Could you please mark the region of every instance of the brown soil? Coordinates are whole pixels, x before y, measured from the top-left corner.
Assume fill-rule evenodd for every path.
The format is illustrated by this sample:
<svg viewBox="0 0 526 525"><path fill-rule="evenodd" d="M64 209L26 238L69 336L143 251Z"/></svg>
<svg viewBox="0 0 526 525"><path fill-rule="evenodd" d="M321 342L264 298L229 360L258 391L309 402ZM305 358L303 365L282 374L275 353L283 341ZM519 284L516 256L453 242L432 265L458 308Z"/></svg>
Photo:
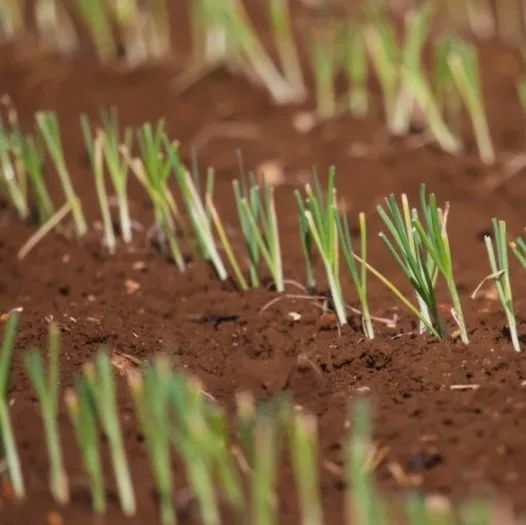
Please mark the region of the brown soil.
<svg viewBox="0 0 526 525"><path fill-rule="evenodd" d="M321 458L340 465L348 400L369 391L375 400L375 439L389 451L376 472L381 487L389 492L414 487L458 498L473 493L497 492L510 498L519 510L526 510L526 460L523 450L526 421L525 386L526 358L514 353L504 329L505 319L498 303L489 296L472 301L469 294L488 272L482 237L494 215L507 220L511 233L519 233L524 225L523 197L526 185L522 174L494 187L505 176L503 167L485 168L477 159L471 142L463 157L453 158L428 145L418 145L408 140L393 142L384 136L379 99L367 121L339 118L304 135L295 132L291 121L301 108L277 108L270 103L264 92L220 70L179 97L170 88L177 65L160 63L129 72L119 67L97 67L88 56L71 62L33 51L30 45L22 42L0 48L1 91L11 94L24 124L30 124L35 109L55 109L59 112L68 161L91 224L100 219L78 124L78 114L84 110L95 116L99 105L116 105L125 125L165 116L171 136L181 141L186 162L193 147L198 147L201 166L214 165L218 171L217 202L232 233L237 226L229 182L237 175L236 148L242 148L246 166L254 167L265 161L281 161L287 177L277 192L286 277L303 283L303 270L291 190L306 181L312 165L322 172L332 163L337 167L339 193L351 202L353 211L368 211L372 262L406 287L375 234L381 227L373 207L390 192L406 192L414 198L422 180L443 200L451 201L450 231L457 277L469 325L471 345L413 335L414 321L379 283L371 278L371 309L379 317L401 316L395 329L376 324L377 338L372 342L363 341L357 318L339 335L335 325L325 323L318 302L285 298L263 313L259 310L277 295L262 289L240 295L232 283L219 283L210 267L196 261L184 275L150 247L143 233L137 232L133 250L120 249L112 258L105 254L95 229L81 244L52 234L23 262L17 262L16 252L33 231L2 209L0 219L0 312L20 305L24 309L9 394L29 495L27 504L15 505L0 499L2 525L45 523L43 516L56 508L47 491L47 462L36 400L19 358L29 346L45 347L49 317L59 321L63 336L62 372L64 388L102 344L145 361L161 350L172 354L181 368L197 374L211 394L230 407L235 393L248 388L261 400L285 390L320 417ZM512 82L520 68L517 56L495 44L483 49L485 85L494 138L501 156L520 151L524 143L523 122ZM122 417L139 503L139 517L128 521L121 517L115 498L103 523L155 523L155 498L144 448L132 422L130 400L123 388L121 395ZM64 442L74 501L60 512L69 524L92 523L88 490L68 424L63 413ZM322 468L323 499L328 523L342 523L343 483L333 469ZM133 217L147 229L153 223L147 198L132 184L130 195ZM280 524L299 523L295 494L282 489ZM522 271L513 263L514 291L523 333L526 289ZM195 523L196 509L180 500L181 523ZM290 487L290 470L284 466L279 476L284 487ZM406 484L392 474L396 463L406 472ZM216 315L239 316L238 320L210 323ZM138 290L129 294L124 283L130 278L139 284ZM357 305L349 280L345 276L346 296ZM181 32L178 50L183 54L187 35ZM452 385L478 385L477 389L455 390ZM360 157L355 155L357 143L368 147ZM295 323L288 313L297 311L302 317ZM183 474L176 471L178 486L184 486Z"/></svg>

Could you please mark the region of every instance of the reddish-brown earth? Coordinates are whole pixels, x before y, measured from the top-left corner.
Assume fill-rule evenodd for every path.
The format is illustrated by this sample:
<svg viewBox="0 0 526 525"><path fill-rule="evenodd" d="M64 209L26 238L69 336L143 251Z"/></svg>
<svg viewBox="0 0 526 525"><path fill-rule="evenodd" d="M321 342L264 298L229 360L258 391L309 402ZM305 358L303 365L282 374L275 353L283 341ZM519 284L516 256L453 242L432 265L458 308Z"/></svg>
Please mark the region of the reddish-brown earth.
<svg viewBox="0 0 526 525"><path fill-rule="evenodd" d="M526 187L523 172L507 180L502 164L487 169L477 159L471 141L464 156L453 158L431 145L416 145L417 139L390 141L384 132L379 99L376 95L372 115L364 121L340 118L300 135L291 124L300 107L273 107L264 92L223 71L216 72L179 97L171 86L184 52L187 34L176 33L178 52L173 64L156 64L130 72L120 67L99 67L86 56L70 62L35 51L28 43L3 45L0 51L0 90L13 98L23 123L30 126L35 109L57 109L62 126L64 145L72 175L92 226L100 217L78 124L79 112L94 114L101 105L117 107L124 125L165 117L171 137L181 141L184 158L189 163L191 148L198 148L201 167L215 166L218 174L216 201L239 249L241 245L229 181L237 175L236 147L241 149L248 167L269 161L282 163L286 177L277 194L286 278L304 282L292 189L304 184L313 165L322 173L331 163L337 167L339 194L350 202L353 212L368 212L371 262L408 290L376 236L381 226L374 207L390 192L406 192L415 199L422 180L443 200L451 201L450 232L457 279L469 325L470 345L413 335L415 321L372 276L370 286L372 313L381 317L401 316L394 329L376 323L377 339L365 342L355 318L339 337L336 327L324 322L319 301L285 298L261 314L260 309L277 295L273 291L257 290L240 295L232 282L220 283L207 265L195 261L184 275L148 245L143 232L137 232L132 250L121 247L116 256L107 256L94 227L82 243L51 234L22 262L17 261L16 252L34 230L18 222L10 210L0 210L0 312L19 306L24 308L9 391L16 434L29 493L26 504L16 505L0 499L0 522L4 525L45 523L48 512L56 509L48 493L47 463L37 402L21 362L24 349L46 346L47 319L54 318L63 330L62 386L67 388L80 368L103 344L144 361L162 350L172 355L180 367L200 377L209 393L230 407L236 392L249 389L262 400L284 390L319 417L322 461L340 464L348 401L368 390L375 401L375 440L388 451L376 473L381 489L398 491L413 487L457 498L487 492L508 496L519 510L526 510L525 402L526 358L514 352L504 330L505 318L498 303L488 295L472 301L469 294L489 271L482 240L494 215L506 220L513 235L523 231ZM524 126L513 83L521 68L517 56L495 44L484 46L482 57L488 111L496 145L502 159L523 152ZM138 518L122 519L113 493L110 510L101 523L155 523L155 498L144 446L134 427L130 398L121 389L121 413L139 506ZM72 503L60 510L67 524L92 523L88 489L66 416L61 415L67 465L72 487ZM342 523L343 483L333 469L320 469L327 523ZM281 524L298 524L298 514L288 466L281 469ZM526 274L513 262L513 284L521 332L526 334ZM133 218L147 230L153 221L147 197L132 183L129 196ZM176 495L182 523L197 523L196 510ZM216 315L239 316L238 320L214 324L196 320ZM348 276L343 277L349 303L358 304ZM399 465L407 475L406 486L393 476L393 465ZM452 385L479 385L475 390L451 390ZM124 283L131 279L140 286L131 294ZM177 486L184 488L184 477L176 470ZM297 311L302 317L295 323L288 313ZM56 182L50 182L58 199L61 193ZM327 292L320 280L319 292Z"/></svg>

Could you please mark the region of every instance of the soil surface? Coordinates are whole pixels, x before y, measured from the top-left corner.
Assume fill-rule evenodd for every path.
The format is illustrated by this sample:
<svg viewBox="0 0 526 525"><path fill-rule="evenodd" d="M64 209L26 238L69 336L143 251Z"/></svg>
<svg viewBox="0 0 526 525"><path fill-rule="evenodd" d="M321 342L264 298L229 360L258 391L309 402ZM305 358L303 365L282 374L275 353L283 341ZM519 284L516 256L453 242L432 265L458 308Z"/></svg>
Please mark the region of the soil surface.
<svg viewBox="0 0 526 525"><path fill-rule="evenodd" d="M519 57L495 43L482 45L482 59L489 118L501 162L489 169L479 162L468 130L466 154L453 158L415 136L394 142L385 134L378 90L375 85L372 113L364 122L343 116L302 135L292 125L298 113L310 107L275 107L261 89L220 69L181 95L174 94L173 82L188 48L187 31L178 23L175 60L129 71L120 65L101 67L90 58L89 48L73 62L39 51L26 40L0 48L0 90L13 98L23 124L30 127L36 109L53 109L59 113L67 159L92 229L81 243L50 234L22 263L16 253L34 229L17 221L11 210L0 209L0 313L19 306L24 308L8 394L29 494L27 504L16 505L0 498L0 520L3 525L44 523L47 513L58 510L48 494L47 461L36 399L20 358L31 345L45 349L48 319L54 318L62 328L62 387L68 387L81 367L103 345L145 361L160 351L171 353L180 367L200 377L209 393L230 407L236 392L249 389L261 400L286 390L301 404L319 416L322 466L321 482L327 523L342 523L344 485L336 467L341 465L348 401L368 393L375 399L375 440L387 452L376 473L380 487L389 493L414 488L458 498L471 494L497 493L510 498L518 510L526 511L526 457L523 450L526 432L526 356L514 353L505 330L505 317L490 287L473 301L469 294L489 271L483 240L493 215L506 220L511 234L519 234L524 226L525 173L508 176L503 161L523 152L524 124L513 83L521 68ZM303 283L304 277L292 190L306 183L313 165L323 174L331 163L336 166L339 195L349 201L353 213L368 212L371 262L409 292L399 272L375 235L382 228L374 208L389 192L406 192L415 200L421 181L451 205L449 227L456 274L469 327L470 345L415 335L415 321L371 275L371 309L375 316L398 319L394 327L376 322L377 339L365 342L356 317L341 333L322 311L323 301L290 297L302 292L291 282L281 300L261 312L277 295L268 288L240 294L231 282L221 283L209 266L195 260L184 275L151 247L146 234L153 221L148 199L133 181L130 187L130 205L137 228L132 249L121 246L115 256L108 257L100 243L99 212L78 121L81 111L96 116L99 106L116 106L125 125L165 117L171 137L181 141L184 160L190 165L192 149L198 153L200 167L215 166L218 175L216 201L237 247L241 250L230 180L238 175L236 148L242 149L245 165L254 169L268 162L281 165L286 177L276 189L286 278ZM134 426L130 396L121 388L121 414L139 506L137 519L123 519L113 491L108 515L97 523L154 523L158 512L144 446ZM92 524L88 488L65 413L61 415L66 461L72 484L72 503L60 511L65 523ZM290 469L285 465L280 472L280 524L291 525L299 523ZM523 270L512 260L512 279L521 332L526 335L526 281ZM175 468L181 523L198 523L196 509L184 496L185 477ZM349 276L344 274L345 293L351 306L358 306ZM48 177L58 204L61 194L55 176ZM327 293L318 261L318 293ZM235 316L235 320L216 322L218 316ZM444 313L450 309L444 294Z"/></svg>

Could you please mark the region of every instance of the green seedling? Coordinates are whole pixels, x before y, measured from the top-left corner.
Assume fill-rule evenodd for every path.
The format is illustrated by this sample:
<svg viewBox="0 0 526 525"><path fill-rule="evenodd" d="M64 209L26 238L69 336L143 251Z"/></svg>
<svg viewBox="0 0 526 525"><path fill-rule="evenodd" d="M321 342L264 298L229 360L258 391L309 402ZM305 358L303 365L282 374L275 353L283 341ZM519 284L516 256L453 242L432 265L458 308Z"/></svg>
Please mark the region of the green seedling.
<svg viewBox="0 0 526 525"><path fill-rule="evenodd" d="M315 245L323 261L333 304L338 320L341 325L347 324L346 309L340 282L339 241L337 214L333 211L336 205L335 190L335 170L333 166L329 171L326 193L323 196L317 177L314 177L315 191L308 183L305 187L305 200L297 190L296 193L296 201L299 207L300 219L300 230L304 252L306 256L307 274L311 274L312 264L309 250L310 244Z"/></svg>
<svg viewBox="0 0 526 525"><path fill-rule="evenodd" d="M17 446L9 414L9 402L7 396L8 383L11 366L11 362L19 316L18 312L12 310L5 324L0 356L0 436L8 473L16 499L23 499L25 496L25 488Z"/></svg>
<svg viewBox="0 0 526 525"><path fill-rule="evenodd" d="M517 237L510 245L514 254L517 258L523 268L526 268L526 243L522 237Z"/></svg>
<svg viewBox="0 0 526 525"><path fill-rule="evenodd" d="M250 176L250 183L248 187L237 180L233 182L234 195L242 231L246 246L249 259L251 283L256 288L260 283L259 270L259 258L262 257L273 279L276 290L281 293L284 289L284 283L280 243L277 218L274 197L274 190L268 184L263 175L261 184L257 184L254 176Z"/></svg>
<svg viewBox="0 0 526 525"><path fill-rule="evenodd" d="M75 0L74 4L79 13L82 18L91 37L97 56L101 62L107 62L113 59L117 56L117 45L113 33L113 31L106 4L103 0Z"/></svg>
<svg viewBox="0 0 526 525"><path fill-rule="evenodd" d="M99 130L95 138L92 136L88 121L83 117L81 121L85 141L92 170L94 175L95 185L103 222L105 244L111 254L114 254L116 249L116 241L104 177L103 144L105 140L104 132Z"/></svg>
<svg viewBox="0 0 526 525"><path fill-rule="evenodd" d="M347 213L339 214L335 209L339 238L343 256L355 286L360 303L362 315L362 324L364 333L369 340L374 339L374 331L368 303L367 284L367 267L363 264L358 265L353 255L353 245ZM360 259L367 262L367 236L366 219L364 213L360 213L359 217L360 239Z"/></svg>
<svg viewBox="0 0 526 525"><path fill-rule="evenodd" d="M383 525L387 523L385 512L385 505L375 488L373 478L366 459L370 456L372 434L371 429L371 418L369 402L365 400L358 400L355 404L350 417L351 425L345 449L345 472L348 485L347 502L349 517L350 521L366 525Z"/></svg>
<svg viewBox="0 0 526 525"><path fill-rule="evenodd" d="M86 380L82 377L77 379L75 390L67 390L65 394L65 402L74 431L78 447L83 461L84 467L89 479L93 511L100 515L106 511L106 500L103 475L99 447L96 414Z"/></svg>
<svg viewBox="0 0 526 525"><path fill-rule="evenodd" d="M59 126L56 114L51 112L39 112L36 116L37 123L58 175L66 198L71 204L77 234L80 238L86 234L87 227L80 200L74 190L65 161L60 134Z"/></svg>
<svg viewBox="0 0 526 525"><path fill-rule="evenodd" d="M168 182L175 160L173 156L177 154L176 148L169 148L164 153L164 147L167 140L165 134L163 121L159 121L154 129L150 123L144 124L137 132L137 138L142 158L130 160L131 166L137 177L147 192L154 207L156 225L168 245L172 257L181 272L186 269L186 264L180 248L176 230L176 219L179 215L173 196L168 186Z"/></svg>
<svg viewBox="0 0 526 525"><path fill-rule="evenodd" d="M480 156L483 162L490 164L495 163L495 155L484 105L479 69L477 51L473 46L460 40L455 40L448 58L448 63L452 77L466 107L470 116L474 130Z"/></svg>
<svg viewBox="0 0 526 525"><path fill-rule="evenodd" d="M186 208L191 220L201 251L203 257L212 263L220 280L226 280L228 276L226 269L219 253L217 247L213 233L211 221L204 202L189 171L185 167L180 160L176 145L168 143L167 148L170 152L168 156L172 161L172 165ZM209 174L209 183L210 189L213 185L213 170ZM207 195L211 195L211 191Z"/></svg>
<svg viewBox="0 0 526 525"><path fill-rule="evenodd" d="M356 117L363 117L367 115L369 105L368 84L368 65L367 52L364 29L363 25L357 20L351 19L345 26L344 34L343 57L343 64L344 70L348 79L349 89L349 108L352 115Z"/></svg>
<svg viewBox="0 0 526 525"><path fill-rule="evenodd" d="M64 466L58 423L59 380L60 336L60 330L56 324L51 324L49 328L49 353L47 371L44 371L44 364L40 354L34 350L25 356L24 362L38 397L44 426L45 438L50 464L50 484L53 497L61 504L67 503L69 499L69 486L66 472Z"/></svg>
<svg viewBox="0 0 526 525"><path fill-rule="evenodd" d="M297 413L292 418L290 432L290 447L293 465L298 491L303 525L320 525L324 523L318 483L318 443L317 422L315 416Z"/></svg>
<svg viewBox="0 0 526 525"><path fill-rule="evenodd" d="M495 284L500 302L505 312L513 347L516 351L520 352L520 344L517 329L517 324L514 311L508 260L508 248L506 236L506 223L501 220L493 219L494 239L495 245L490 235L484 237L491 273L488 277L485 278L473 294L474 297L482 285L488 280L492 280Z"/></svg>
<svg viewBox="0 0 526 525"><path fill-rule="evenodd" d="M283 73L286 80L291 87L297 94L298 99L304 98L306 94L305 84L301 64L299 59L297 47L293 34L290 7L290 0L266 0L271 23Z"/></svg>
<svg viewBox="0 0 526 525"><path fill-rule="evenodd" d="M84 374L100 423L108 441L113 469L116 480L121 508L127 516L133 516L136 511L136 503L123 441L119 420L115 394L115 388L111 362L106 353L101 352L97 355L95 364L89 363L84 366Z"/></svg>
<svg viewBox="0 0 526 525"><path fill-rule="evenodd" d="M139 422L145 437L146 444L159 498L161 521L162 525L171 525L176 523L176 517L173 505L170 444L170 428L167 410L171 373L169 364L159 358L154 365L146 369L142 375L138 373L129 376L129 384Z"/></svg>

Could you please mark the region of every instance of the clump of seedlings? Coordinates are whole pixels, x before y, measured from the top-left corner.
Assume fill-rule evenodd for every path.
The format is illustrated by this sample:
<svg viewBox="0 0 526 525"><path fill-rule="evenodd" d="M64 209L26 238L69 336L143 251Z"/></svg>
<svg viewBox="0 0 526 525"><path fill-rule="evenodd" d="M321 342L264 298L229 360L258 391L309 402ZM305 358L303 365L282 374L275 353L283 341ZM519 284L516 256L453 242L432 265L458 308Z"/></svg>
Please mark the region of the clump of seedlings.
<svg viewBox="0 0 526 525"><path fill-rule="evenodd" d="M56 501L62 504L68 503L69 497L69 485L63 462L63 458L58 425L58 412L60 377L60 330L56 324L50 324L49 329L49 339L47 372L45 371L43 361L39 352L34 350L27 354L24 359L26 368L37 394L42 416L46 444L50 461L50 485L52 494Z"/></svg>
<svg viewBox="0 0 526 525"><path fill-rule="evenodd" d="M260 259L262 259L271 275L277 292L282 292L284 288L284 282L281 251L277 217L274 196L274 189L268 184L263 173L259 185L254 174L249 174L247 182L242 169L242 180L233 180L233 190L243 237L245 242L249 263L250 280L253 287L257 287L261 284L260 271Z"/></svg>
<svg viewBox="0 0 526 525"><path fill-rule="evenodd" d="M426 195L425 185L421 185L420 198L422 221L417 211L410 208L407 197L402 196L402 212L393 194L386 199L386 209L379 205L377 209L388 230L390 238L382 232L380 237L397 264L414 289L421 309L416 314L424 327L437 337L445 337L447 333L439 312L435 291L435 286L438 275L443 276L453 304L451 312L459 328L462 341L467 344L469 340L455 280L447 230L448 207L444 210L438 208L435 194ZM409 303L387 278L382 277L382 281L414 312L414 308Z"/></svg>

